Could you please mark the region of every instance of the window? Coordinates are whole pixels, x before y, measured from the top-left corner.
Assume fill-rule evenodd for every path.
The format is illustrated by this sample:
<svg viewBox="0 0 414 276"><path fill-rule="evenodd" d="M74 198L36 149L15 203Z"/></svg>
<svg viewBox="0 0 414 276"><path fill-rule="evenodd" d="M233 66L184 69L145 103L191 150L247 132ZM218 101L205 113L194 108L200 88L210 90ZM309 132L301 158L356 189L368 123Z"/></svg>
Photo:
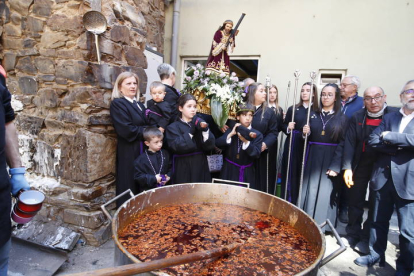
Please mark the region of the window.
<svg viewBox="0 0 414 276"><path fill-rule="evenodd" d="M316 81L316 85L317 85L319 92L326 84L331 83L335 83L339 85L342 79L346 74L347 69L321 69L320 68L318 77Z"/></svg>

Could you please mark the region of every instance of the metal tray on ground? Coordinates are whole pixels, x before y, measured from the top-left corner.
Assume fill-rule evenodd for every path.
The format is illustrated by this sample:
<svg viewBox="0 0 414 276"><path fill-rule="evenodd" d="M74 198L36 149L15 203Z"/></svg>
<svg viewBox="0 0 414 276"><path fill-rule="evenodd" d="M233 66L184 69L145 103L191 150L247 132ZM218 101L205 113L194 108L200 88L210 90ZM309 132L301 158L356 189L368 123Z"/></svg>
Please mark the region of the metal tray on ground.
<svg viewBox="0 0 414 276"><path fill-rule="evenodd" d="M12 244L9 262L9 275L16 275L45 276L53 275L68 258L67 253L64 251L38 244L29 241L14 237L12 237Z"/></svg>

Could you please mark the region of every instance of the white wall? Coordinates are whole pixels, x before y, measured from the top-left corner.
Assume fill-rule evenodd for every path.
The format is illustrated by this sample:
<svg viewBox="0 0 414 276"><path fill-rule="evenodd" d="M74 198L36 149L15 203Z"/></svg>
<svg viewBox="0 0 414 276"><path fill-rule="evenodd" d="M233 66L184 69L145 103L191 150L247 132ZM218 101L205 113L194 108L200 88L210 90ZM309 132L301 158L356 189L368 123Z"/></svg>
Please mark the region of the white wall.
<svg viewBox="0 0 414 276"><path fill-rule="evenodd" d="M259 81L263 82L268 73L273 81L280 89L280 102L284 103L288 80L294 81L293 73L295 69L300 69L302 73L299 84L309 80L309 72L313 70L326 69L346 69L348 74L358 75L362 79L361 95L365 88L375 85L382 86L388 95L388 104L400 106L398 95L403 84L410 79L414 79L414 49L413 26L414 2L409 0L366 0L362 1L352 0L346 1L334 0L229 0L224 1L214 0L181 0L179 47L179 58L207 56L214 32L224 20L231 19L236 23L243 11L246 16L240 27L240 32L236 40L236 47L234 55L241 56L260 55ZM172 27L166 22L166 33ZM176 68L179 75L182 68ZM169 55L167 46L165 56Z"/></svg>

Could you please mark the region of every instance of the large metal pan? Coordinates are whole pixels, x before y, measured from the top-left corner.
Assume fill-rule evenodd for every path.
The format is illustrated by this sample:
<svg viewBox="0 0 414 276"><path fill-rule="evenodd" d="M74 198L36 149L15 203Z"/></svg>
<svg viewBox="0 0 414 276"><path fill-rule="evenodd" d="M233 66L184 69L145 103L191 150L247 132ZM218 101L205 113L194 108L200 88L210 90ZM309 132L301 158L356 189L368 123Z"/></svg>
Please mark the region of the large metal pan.
<svg viewBox="0 0 414 276"><path fill-rule="evenodd" d="M255 190L231 185L207 183L192 183L167 186L150 190L135 196L129 190L102 206L103 211L112 221L112 231L115 244L115 265L121 265L141 262L127 251L118 240L118 231L126 226L135 218L139 215L165 206L189 203L221 203L232 204L261 211L271 215L287 223L298 230L312 245L319 253L317 258L314 263L304 270L296 275L316 275L319 268L344 251L346 248L330 222L328 221L319 227L313 219L300 209L286 201L272 195ZM324 227L326 223L331 227L340 246L335 252L323 259L326 247L325 242L325 238L320 227ZM124 203L116 212L112 218L106 209L106 206L114 202L117 198L126 194L130 194L132 198ZM168 274L160 272L154 271L146 275L152 275L167 276Z"/></svg>

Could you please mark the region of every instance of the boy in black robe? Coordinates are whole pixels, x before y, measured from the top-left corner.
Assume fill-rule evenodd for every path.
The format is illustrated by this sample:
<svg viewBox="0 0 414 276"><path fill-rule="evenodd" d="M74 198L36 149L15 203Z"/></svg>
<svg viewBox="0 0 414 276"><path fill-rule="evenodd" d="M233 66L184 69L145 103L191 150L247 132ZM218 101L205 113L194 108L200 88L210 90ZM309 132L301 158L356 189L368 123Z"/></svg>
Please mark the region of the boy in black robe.
<svg viewBox="0 0 414 276"><path fill-rule="evenodd" d="M252 128L251 124L253 117L253 109L248 106L241 106L237 113L238 124L237 122L232 129L230 127L216 142L216 146L224 149L224 159L220 177L223 179L249 183L249 184L254 186L255 176L254 159L260 158L263 135L258 131Z"/></svg>
<svg viewBox="0 0 414 276"><path fill-rule="evenodd" d="M166 150L162 149L163 139L163 134L157 127L149 127L144 130L143 136L145 144L148 148L135 160L134 165L135 171L134 178L140 192L154 188L164 186L170 179L169 166L169 154Z"/></svg>
<svg viewBox="0 0 414 276"><path fill-rule="evenodd" d="M150 92L152 99L147 102L147 106L146 115L150 125L157 126L163 133L170 121L172 112L170 104L164 100L166 93L164 84L158 81L156 81L150 84Z"/></svg>

